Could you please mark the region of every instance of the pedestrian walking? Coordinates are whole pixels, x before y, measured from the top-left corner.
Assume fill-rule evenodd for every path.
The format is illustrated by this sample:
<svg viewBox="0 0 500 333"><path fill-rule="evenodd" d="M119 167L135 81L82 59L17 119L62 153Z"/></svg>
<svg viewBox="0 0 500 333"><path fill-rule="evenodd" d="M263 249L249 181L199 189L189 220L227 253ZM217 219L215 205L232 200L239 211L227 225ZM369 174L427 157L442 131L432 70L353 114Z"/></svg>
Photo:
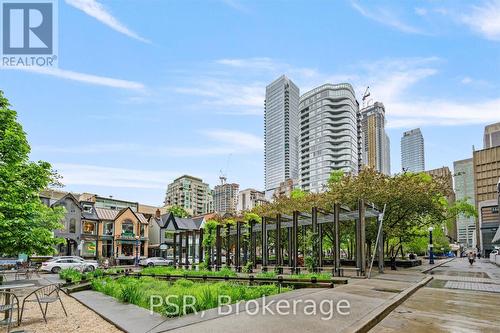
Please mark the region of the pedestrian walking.
<svg viewBox="0 0 500 333"><path fill-rule="evenodd" d="M469 252L468 256L468 260L471 266L474 262L474 258L475 256L473 252L471 252L473 251Z"/></svg>

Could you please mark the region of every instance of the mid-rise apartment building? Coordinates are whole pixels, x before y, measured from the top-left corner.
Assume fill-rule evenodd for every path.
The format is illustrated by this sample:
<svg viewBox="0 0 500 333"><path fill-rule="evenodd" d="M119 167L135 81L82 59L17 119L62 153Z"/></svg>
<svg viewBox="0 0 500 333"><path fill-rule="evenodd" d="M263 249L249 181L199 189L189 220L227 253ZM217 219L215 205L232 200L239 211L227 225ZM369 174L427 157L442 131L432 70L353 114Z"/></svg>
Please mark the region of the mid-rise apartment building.
<svg viewBox="0 0 500 333"><path fill-rule="evenodd" d="M239 188L239 184L233 183L226 183L226 178L221 176L221 184L215 186L214 188L213 195L214 211L221 215L227 214L225 213L234 214L237 210L238 198Z"/></svg>
<svg viewBox="0 0 500 333"><path fill-rule="evenodd" d="M255 207L260 205L266 202L265 196L264 192L250 188L240 191L238 195L237 206L237 212L246 211L250 211Z"/></svg>
<svg viewBox="0 0 500 333"><path fill-rule="evenodd" d="M212 192L210 189L208 184L204 183L202 179L188 175L183 175L168 185L165 200L164 202L166 206L181 206L193 216L206 214L213 211L213 205Z"/></svg>

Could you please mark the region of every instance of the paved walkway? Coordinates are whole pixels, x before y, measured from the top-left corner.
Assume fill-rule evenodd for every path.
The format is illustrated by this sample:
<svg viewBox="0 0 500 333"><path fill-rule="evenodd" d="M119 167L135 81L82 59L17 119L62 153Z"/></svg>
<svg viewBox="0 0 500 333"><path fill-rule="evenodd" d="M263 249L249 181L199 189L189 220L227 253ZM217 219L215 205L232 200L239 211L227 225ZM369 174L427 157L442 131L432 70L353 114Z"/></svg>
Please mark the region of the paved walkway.
<svg viewBox="0 0 500 333"><path fill-rule="evenodd" d="M500 302L500 267L492 264L485 260L478 260L471 267L465 258L458 258L429 272L437 278L418 291L406 301L398 307L374 328L370 332L380 333L405 332L405 333L422 332L499 332L500 322L499 308Z"/></svg>

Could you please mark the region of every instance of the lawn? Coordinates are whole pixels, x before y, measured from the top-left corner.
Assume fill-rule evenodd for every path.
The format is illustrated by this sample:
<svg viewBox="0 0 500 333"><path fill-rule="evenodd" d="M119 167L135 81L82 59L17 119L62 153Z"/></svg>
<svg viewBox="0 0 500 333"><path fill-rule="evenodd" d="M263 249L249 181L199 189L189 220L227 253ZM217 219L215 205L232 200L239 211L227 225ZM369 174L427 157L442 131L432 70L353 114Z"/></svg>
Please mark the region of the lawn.
<svg viewBox="0 0 500 333"><path fill-rule="evenodd" d="M129 277L121 277L117 279L113 279L109 277L105 277L92 280L92 288L95 290L118 299L123 302L134 304L150 310L152 303L156 304L163 303L151 309L152 310L168 317L174 317L218 307L219 296L223 295L230 298L232 304L242 300L249 300L280 293L291 290L290 288L281 288L274 284L265 285L251 286L230 282L195 282L184 279L180 279L174 282L163 281L150 277L143 277L139 278ZM190 298L189 304L194 302L193 307L184 307L185 296ZM168 302L164 301L170 296ZM226 297L223 302L226 302Z"/></svg>

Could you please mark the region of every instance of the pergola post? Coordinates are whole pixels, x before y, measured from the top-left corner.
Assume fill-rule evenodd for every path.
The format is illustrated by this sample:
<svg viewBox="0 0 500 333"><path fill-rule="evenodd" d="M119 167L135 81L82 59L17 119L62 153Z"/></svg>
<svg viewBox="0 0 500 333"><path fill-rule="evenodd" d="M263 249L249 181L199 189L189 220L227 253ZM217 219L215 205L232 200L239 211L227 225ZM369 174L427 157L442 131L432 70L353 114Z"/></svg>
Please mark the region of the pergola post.
<svg viewBox="0 0 500 333"><path fill-rule="evenodd" d="M185 232L186 243L186 247L185 262L185 269L188 269L189 267L189 251L190 247L189 244L189 240L190 232L188 231Z"/></svg>
<svg viewBox="0 0 500 333"><path fill-rule="evenodd" d="M361 275L365 274L366 265L365 248L364 250L366 236L365 235L365 209L364 200L360 199L358 201L358 218L356 222L356 252L357 256L356 260L357 264L357 268L359 269Z"/></svg>
<svg viewBox="0 0 500 333"><path fill-rule="evenodd" d="M192 253L192 261L191 265L193 269L195 268L194 265L195 265L196 257L196 232L194 229L192 232L191 230L192 239L191 246L192 250L191 255Z"/></svg>
<svg viewBox="0 0 500 333"><path fill-rule="evenodd" d="M241 261L240 263L241 255L241 224L238 220L236 223L236 240L235 259L235 268L237 272L241 272Z"/></svg>
<svg viewBox="0 0 500 333"><path fill-rule="evenodd" d="M318 229L317 216L318 212L317 207L312 207L311 214L311 221L312 233L318 235ZM312 247L313 258L317 256L318 254L318 244L315 242L313 242ZM314 272L316 269L316 267L314 267L313 270Z"/></svg>
<svg viewBox="0 0 500 333"><path fill-rule="evenodd" d="M174 231L173 236L173 266L176 267L177 263L177 258L176 260L177 252L177 235Z"/></svg>
<svg viewBox="0 0 500 333"><path fill-rule="evenodd" d="M323 226L322 224L318 224L318 266L320 269L321 271L321 267L323 266Z"/></svg>
<svg viewBox="0 0 500 333"><path fill-rule="evenodd" d="M231 236L230 234L231 230L231 226L228 222L226 230L227 233L226 238L227 245L226 252L226 266L230 266L229 259L230 261L231 253Z"/></svg>
<svg viewBox="0 0 500 333"><path fill-rule="evenodd" d="M182 268L183 250L182 245L183 247L183 233L181 232L179 232L179 254L178 267L181 268Z"/></svg>
<svg viewBox="0 0 500 333"><path fill-rule="evenodd" d="M199 245L198 250L199 248L198 258L199 256L199 263L202 263L203 261L203 230L204 229L200 228L199 233L199 239L198 241Z"/></svg>
<svg viewBox="0 0 500 333"><path fill-rule="evenodd" d="M218 224L216 228L216 269L217 271L220 270L221 266L221 249L222 245L221 232L221 225Z"/></svg>
<svg viewBox="0 0 500 333"><path fill-rule="evenodd" d="M292 229L291 227L287 227L287 234L288 244L287 248L288 260L288 266L291 267L293 266L293 242L292 237L293 237L292 233Z"/></svg>
<svg viewBox="0 0 500 333"><path fill-rule="evenodd" d="M267 221L266 217L262 217L262 239L261 243L262 247L262 270L263 272L267 272L267 267L268 263L267 258L268 260L268 254L267 233L267 227L266 223Z"/></svg>
<svg viewBox="0 0 500 333"><path fill-rule="evenodd" d="M292 232L292 245L293 269L293 273L299 273L298 264L298 224L299 212L297 211L293 211Z"/></svg>
<svg viewBox="0 0 500 333"><path fill-rule="evenodd" d="M256 267L256 239L255 235L253 231L254 221L250 221L249 226L249 230L251 249L250 256L250 260L252 263L253 268Z"/></svg>
<svg viewBox="0 0 500 333"><path fill-rule="evenodd" d="M275 250L276 256L275 254L276 261L275 270L276 270L278 274L282 274L283 270L282 267L282 263L281 242L281 214L277 214L276 219L276 235Z"/></svg>
<svg viewBox="0 0 500 333"><path fill-rule="evenodd" d="M341 265L340 256L340 204L336 203L335 205L334 203L334 272L333 272L335 276L339 276L340 274L339 270Z"/></svg>

